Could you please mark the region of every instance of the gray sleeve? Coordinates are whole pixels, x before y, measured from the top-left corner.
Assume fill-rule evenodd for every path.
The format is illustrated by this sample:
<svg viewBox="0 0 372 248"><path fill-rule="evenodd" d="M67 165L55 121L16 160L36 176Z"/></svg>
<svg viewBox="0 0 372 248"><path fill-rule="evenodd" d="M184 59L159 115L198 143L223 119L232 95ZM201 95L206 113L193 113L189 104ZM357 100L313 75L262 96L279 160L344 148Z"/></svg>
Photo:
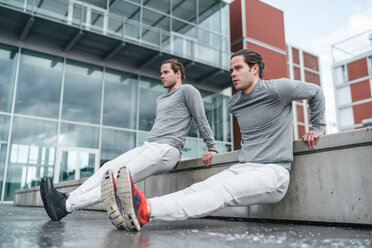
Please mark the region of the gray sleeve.
<svg viewBox="0 0 372 248"><path fill-rule="evenodd" d="M291 103L292 101L299 100L308 100L309 106L311 111L310 116L310 120L312 124L312 130L324 133L326 124L325 121L325 100L322 88L317 85L300 81L286 79L282 79L274 80L273 86L280 99L281 102L285 104Z"/></svg>
<svg viewBox="0 0 372 248"><path fill-rule="evenodd" d="M204 106L201 96L198 90L191 86L189 87L185 87L185 94L186 103L191 114L195 121L200 134L203 138L204 141L207 145L208 151L217 151L216 147L216 143L205 113Z"/></svg>

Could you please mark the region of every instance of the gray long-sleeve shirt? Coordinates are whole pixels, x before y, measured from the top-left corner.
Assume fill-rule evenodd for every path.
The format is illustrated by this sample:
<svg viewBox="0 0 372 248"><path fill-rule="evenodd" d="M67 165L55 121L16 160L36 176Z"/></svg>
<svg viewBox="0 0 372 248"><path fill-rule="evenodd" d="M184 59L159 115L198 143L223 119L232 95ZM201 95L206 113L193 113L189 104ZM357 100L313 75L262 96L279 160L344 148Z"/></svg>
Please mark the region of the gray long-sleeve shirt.
<svg viewBox="0 0 372 248"><path fill-rule="evenodd" d="M244 94L240 91L233 95L229 102L229 108L231 113L237 118L240 128L242 140L239 161L242 163L248 162L265 163L276 163L290 170L293 159L293 152L292 101L297 100L307 99L311 110L310 119L314 131L324 132L325 126L325 102L323 93L321 88L314 84L288 79L284 79L266 80L260 80L249 94Z"/></svg>
<svg viewBox="0 0 372 248"><path fill-rule="evenodd" d="M181 152L184 146L185 139L191 126L192 118L195 120L198 129L209 151L217 151L214 137L205 114L203 102L199 91L191 85L182 85L177 87L170 92L167 92L161 95L157 99L157 106L155 123L149 135L148 140L150 142L154 142L172 145L177 148Z"/></svg>

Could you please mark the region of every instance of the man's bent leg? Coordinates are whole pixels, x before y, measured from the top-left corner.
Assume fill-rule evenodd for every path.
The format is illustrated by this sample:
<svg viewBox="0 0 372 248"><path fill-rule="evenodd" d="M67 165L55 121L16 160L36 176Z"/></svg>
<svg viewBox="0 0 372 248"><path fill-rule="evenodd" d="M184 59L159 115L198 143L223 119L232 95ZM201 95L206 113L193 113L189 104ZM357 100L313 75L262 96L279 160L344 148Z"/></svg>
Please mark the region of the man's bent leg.
<svg viewBox="0 0 372 248"><path fill-rule="evenodd" d="M244 164L234 168L236 175L229 177L221 183L216 183L215 185L207 184L191 193L183 193L167 195L160 197L149 199L151 207L151 218L163 220L180 220L190 218L203 217L216 210L230 206L247 206L257 204L264 204L275 203L281 200L284 196L287 190L289 183L289 172L284 168L277 165Z"/></svg>

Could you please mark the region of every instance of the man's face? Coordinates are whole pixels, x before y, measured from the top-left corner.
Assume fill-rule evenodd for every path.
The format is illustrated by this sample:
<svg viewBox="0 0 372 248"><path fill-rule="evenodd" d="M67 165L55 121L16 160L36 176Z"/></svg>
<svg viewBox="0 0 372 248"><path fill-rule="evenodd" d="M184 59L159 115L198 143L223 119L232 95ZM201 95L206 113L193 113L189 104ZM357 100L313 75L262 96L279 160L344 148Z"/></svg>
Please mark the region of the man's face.
<svg viewBox="0 0 372 248"><path fill-rule="evenodd" d="M177 82L177 76L180 72L178 71L176 74L171 68L171 64L167 63L168 64L163 64L161 67L161 72L160 70L161 76L161 81L163 85L164 88L172 88Z"/></svg>
<svg viewBox="0 0 372 248"><path fill-rule="evenodd" d="M230 71L233 83L236 90L244 91L248 89L252 84L254 82L254 78L253 71L254 70L256 65L252 66L252 70L245 61L243 55L238 55L240 56L233 57L230 61Z"/></svg>

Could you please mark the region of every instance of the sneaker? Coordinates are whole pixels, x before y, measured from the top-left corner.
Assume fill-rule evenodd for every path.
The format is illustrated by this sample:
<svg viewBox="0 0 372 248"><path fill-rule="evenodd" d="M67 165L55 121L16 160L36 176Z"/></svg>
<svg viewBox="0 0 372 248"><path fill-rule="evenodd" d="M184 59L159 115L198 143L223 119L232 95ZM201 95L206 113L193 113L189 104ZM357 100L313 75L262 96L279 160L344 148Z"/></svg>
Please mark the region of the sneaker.
<svg viewBox="0 0 372 248"><path fill-rule="evenodd" d="M115 226L119 229L126 229L125 223L121 213L122 211L122 203L119 197L118 196L116 186L116 181L113 173L109 168L105 173L102 179L101 184L101 196L107 212L112 223Z"/></svg>
<svg viewBox="0 0 372 248"><path fill-rule="evenodd" d="M147 208L147 202L145 197L143 193L134 186L130 172L126 167L122 167L118 172L117 177L117 188L119 197L123 200L122 210L122 215L124 219L126 226L129 230L136 231L140 231L142 226L148 222L149 218L149 214Z"/></svg>
<svg viewBox="0 0 372 248"><path fill-rule="evenodd" d="M66 209L66 201L68 197L68 194L61 192L57 191L54 187L52 180L50 177L45 177L41 180L40 187L40 192L43 203L43 204L48 215L52 220L57 221L61 220L64 217L69 213Z"/></svg>

